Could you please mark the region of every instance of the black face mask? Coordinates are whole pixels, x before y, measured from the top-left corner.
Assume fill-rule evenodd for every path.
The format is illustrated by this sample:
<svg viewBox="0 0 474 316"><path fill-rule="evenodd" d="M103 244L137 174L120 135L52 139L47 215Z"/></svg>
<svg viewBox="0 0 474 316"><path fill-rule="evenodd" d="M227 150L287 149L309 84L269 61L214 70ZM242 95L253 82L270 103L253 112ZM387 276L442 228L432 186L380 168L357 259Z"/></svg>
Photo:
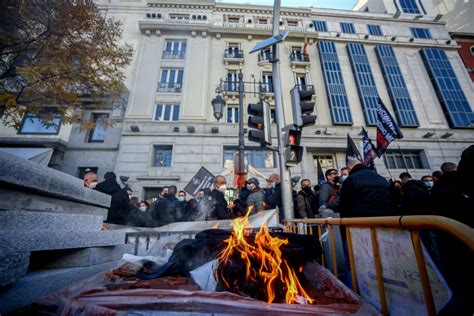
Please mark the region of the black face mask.
<svg viewBox="0 0 474 316"><path fill-rule="evenodd" d="M311 187L305 187L301 190L308 191L306 192L311 191Z"/></svg>

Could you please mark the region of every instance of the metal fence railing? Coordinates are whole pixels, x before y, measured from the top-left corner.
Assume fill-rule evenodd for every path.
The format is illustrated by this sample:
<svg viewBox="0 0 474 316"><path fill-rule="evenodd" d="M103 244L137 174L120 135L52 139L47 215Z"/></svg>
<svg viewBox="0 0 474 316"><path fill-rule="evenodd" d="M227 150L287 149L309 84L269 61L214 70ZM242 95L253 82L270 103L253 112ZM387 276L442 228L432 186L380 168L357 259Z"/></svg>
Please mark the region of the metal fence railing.
<svg viewBox="0 0 474 316"><path fill-rule="evenodd" d="M324 229L329 229L329 249L325 249L324 253L329 250L331 254L331 261L333 273L337 276L337 255L334 228L345 228L347 247L347 252L351 274L353 291L359 292L356 272L358 268L356 264L351 233L351 227L370 229L370 242L373 252L373 260L381 309L384 315L388 314L387 296L382 273L383 269L377 237L378 229L391 228L408 231L411 236L411 243L415 256L423 293L424 302L428 315L436 315L435 304L428 274L420 236L420 230L426 230L445 233L466 245L470 251L474 251L474 229L454 220L439 216L392 216L388 217L344 218L308 219L289 219L284 221L285 231L294 233L318 235L322 248L321 236Z"/></svg>

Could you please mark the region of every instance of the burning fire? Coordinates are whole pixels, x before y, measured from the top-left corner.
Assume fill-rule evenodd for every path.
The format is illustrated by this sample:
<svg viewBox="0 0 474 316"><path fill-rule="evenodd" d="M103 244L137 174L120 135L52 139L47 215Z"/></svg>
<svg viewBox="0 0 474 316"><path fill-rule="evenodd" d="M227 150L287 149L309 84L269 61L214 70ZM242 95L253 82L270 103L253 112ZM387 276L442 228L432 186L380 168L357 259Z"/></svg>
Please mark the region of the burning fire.
<svg viewBox="0 0 474 316"><path fill-rule="evenodd" d="M265 296L268 303L272 303L275 299L276 295L276 290L281 287L286 291L285 300L287 304L303 304L308 303L312 304L314 300L310 298L301 285L294 270L288 264L286 260L282 258L282 253L280 247L288 244L288 240L271 236L265 223L262 224L254 239L253 243L249 243L245 237L250 235L250 231L245 228L249 226L248 217L251 211L251 208L244 217L233 220L231 224L233 231L230 237L225 240L227 247L219 254L219 266L215 274L220 273L220 278L216 275L216 278L222 280L229 289L237 286L236 282L231 286L223 273L223 269L218 269L224 265L231 263L232 257L236 255L241 258L245 265L245 278L246 282L252 282L256 284L264 284L265 288ZM298 270L302 272L302 266Z"/></svg>

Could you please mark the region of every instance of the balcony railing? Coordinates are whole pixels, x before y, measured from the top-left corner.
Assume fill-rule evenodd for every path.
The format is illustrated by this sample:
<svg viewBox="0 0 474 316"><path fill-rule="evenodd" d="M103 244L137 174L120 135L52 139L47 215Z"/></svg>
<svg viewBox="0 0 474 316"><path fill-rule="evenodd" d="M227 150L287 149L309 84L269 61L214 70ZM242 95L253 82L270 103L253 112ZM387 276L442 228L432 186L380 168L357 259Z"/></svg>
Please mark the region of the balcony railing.
<svg viewBox="0 0 474 316"><path fill-rule="evenodd" d="M185 59L185 56L186 52L184 51L178 51L172 50L170 51L167 50L163 51L163 59Z"/></svg>
<svg viewBox="0 0 474 316"><path fill-rule="evenodd" d="M224 52L224 58L243 58L243 50L232 50L226 49Z"/></svg>
<svg viewBox="0 0 474 316"><path fill-rule="evenodd" d="M274 90L273 83L260 83L260 91L263 93L274 93Z"/></svg>
<svg viewBox="0 0 474 316"><path fill-rule="evenodd" d="M236 79L235 81L231 80L232 81L223 81L223 88L224 92L239 92L239 83Z"/></svg>
<svg viewBox="0 0 474 316"><path fill-rule="evenodd" d="M298 84L294 86L297 87L299 91L308 91L313 92L314 95L314 85L302 84Z"/></svg>
<svg viewBox="0 0 474 316"><path fill-rule="evenodd" d="M260 52L258 55L258 62L262 62L269 61L273 59L272 52Z"/></svg>
<svg viewBox="0 0 474 316"><path fill-rule="evenodd" d="M310 62L308 54L299 53L295 52L293 52L290 56L291 61L296 62Z"/></svg>
<svg viewBox="0 0 474 316"><path fill-rule="evenodd" d="M178 83L170 83L164 82L166 83L159 83L157 88L157 92L180 93L181 93L182 89L182 84Z"/></svg>

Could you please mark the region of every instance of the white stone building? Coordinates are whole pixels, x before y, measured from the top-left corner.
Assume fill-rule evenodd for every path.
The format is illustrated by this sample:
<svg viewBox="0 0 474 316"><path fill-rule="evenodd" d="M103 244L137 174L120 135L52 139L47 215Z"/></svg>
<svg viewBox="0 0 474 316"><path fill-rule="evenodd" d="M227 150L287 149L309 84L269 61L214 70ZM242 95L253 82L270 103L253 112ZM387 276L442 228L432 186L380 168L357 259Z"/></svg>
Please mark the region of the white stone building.
<svg viewBox="0 0 474 316"><path fill-rule="evenodd" d="M302 143L305 148L303 163L292 169L292 174L317 181L316 160L320 160L324 168L342 168L345 163L346 135L350 134L360 146L360 129L365 126L371 137L375 137L372 107L374 95L379 95L401 127L405 138L392 144L383 159L376 159L377 172L388 177L396 177L406 169L416 177L431 173L445 161L458 162L462 150L474 142L471 120L474 106L474 88L458 54L456 42L451 39L443 21L436 21L434 12L392 14L304 8L281 8L281 30L289 30L289 36L280 47L283 98L286 123L292 121L289 92L297 83L301 87L315 85L317 125L304 128ZM245 81L262 81L267 84L265 96L273 107L271 65L264 58L248 52L255 44L271 35L272 7L218 3L208 0L165 1L161 0L104 0L96 1L106 16L122 20L124 28L124 41L134 46L135 54L127 73L126 84L130 94L114 170L119 175L130 176L129 184L140 197L152 197L164 185L175 184L182 189L202 165L215 174L223 172L230 161L238 140L236 77L241 69ZM277 161L271 152L261 150L256 143L247 142L249 163L266 175L274 173ZM216 95L215 90L221 78L225 81L227 107L223 119L218 122L213 116L211 101ZM244 107L258 99L253 93L245 93ZM245 90L252 92L256 86L246 83ZM272 134L276 145L276 131L274 126Z"/></svg>

